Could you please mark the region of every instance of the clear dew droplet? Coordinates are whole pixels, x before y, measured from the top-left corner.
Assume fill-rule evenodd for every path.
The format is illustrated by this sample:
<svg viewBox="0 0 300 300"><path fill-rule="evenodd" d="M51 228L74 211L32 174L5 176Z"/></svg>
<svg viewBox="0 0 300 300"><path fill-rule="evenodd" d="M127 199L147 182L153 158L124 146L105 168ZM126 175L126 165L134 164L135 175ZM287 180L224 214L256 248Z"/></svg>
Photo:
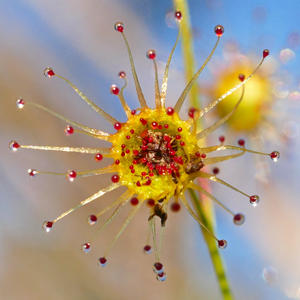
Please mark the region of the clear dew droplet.
<svg viewBox="0 0 300 300"><path fill-rule="evenodd" d="M89 243L84 243L86 244L82 244L81 248L84 253L86 253L90 252L91 248L91 244Z"/></svg>
<svg viewBox="0 0 300 300"><path fill-rule="evenodd" d="M45 221L42 225L43 230L47 232L48 234L51 230L53 225L53 222L47 221Z"/></svg>
<svg viewBox="0 0 300 300"><path fill-rule="evenodd" d="M167 276L167 274L163 272L162 273L157 275L156 278L157 280L162 282L166 280Z"/></svg>
<svg viewBox="0 0 300 300"><path fill-rule="evenodd" d="M270 284L274 284L277 280L278 278L278 274L276 269L272 267L267 267L263 269L262 276L266 283Z"/></svg>
<svg viewBox="0 0 300 300"><path fill-rule="evenodd" d="M245 220L245 216L243 214L239 213L235 215L233 219L234 224L236 225L240 225L244 224Z"/></svg>

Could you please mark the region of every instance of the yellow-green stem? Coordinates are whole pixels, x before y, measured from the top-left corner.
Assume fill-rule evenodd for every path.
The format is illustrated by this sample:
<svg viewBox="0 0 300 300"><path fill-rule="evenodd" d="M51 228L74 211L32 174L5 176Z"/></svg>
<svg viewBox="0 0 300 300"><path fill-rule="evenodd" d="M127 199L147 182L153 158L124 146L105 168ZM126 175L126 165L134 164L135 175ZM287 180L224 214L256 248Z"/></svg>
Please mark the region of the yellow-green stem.
<svg viewBox="0 0 300 300"><path fill-rule="evenodd" d="M193 42L191 26L187 0L173 0L175 10L181 10L184 19L181 22L181 49L182 49L186 81L188 83L195 73L195 63ZM232 300L234 299L230 289L229 282L226 275L226 271L216 242L206 231L202 229L203 234L209 251L222 295L224 300ZM200 198L200 195L197 196L194 190L189 189L190 195L197 213L199 217L206 227L212 232L214 232L214 213L211 201L203 195ZM189 102L192 107L200 108L199 91L199 87L194 84L189 94ZM201 127L201 123L199 119L197 126L200 131ZM203 186L203 182L199 183Z"/></svg>

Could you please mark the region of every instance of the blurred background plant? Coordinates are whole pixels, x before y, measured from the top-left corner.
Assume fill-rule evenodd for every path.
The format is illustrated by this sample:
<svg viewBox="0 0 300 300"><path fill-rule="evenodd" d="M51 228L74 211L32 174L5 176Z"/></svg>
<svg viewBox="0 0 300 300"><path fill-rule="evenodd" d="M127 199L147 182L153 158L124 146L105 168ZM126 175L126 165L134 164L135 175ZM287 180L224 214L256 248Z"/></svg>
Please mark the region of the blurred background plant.
<svg viewBox="0 0 300 300"><path fill-rule="evenodd" d="M162 284L156 281L149 266L153 261L153 257L144 255L142 251L147 233L147 209L143 210L134 219L111 252L111 264L102 270L94 263L118 230L129 210L124 210L123 214L102 233L92 252L85 256L79 248L91 232L85 218L96 208L100 209L124 191L117 191L70 216L48 235L41 228L42 221L57 215L107 184L110 179L105 177L83 178L71 183L63 178L39 176L33 180L27 175L27 168L33 168L63 172L69 169L88 169L96 166L93 158L76 154L44 153L21 151L16 155L8 149L7 144L12 139L29 144L60 145L100 147L102 143L81 135L66 137L63 132L66 124L33 108L18 111L14 101L21 96L26 100L37 102L76 120L85 120L88 125L112 132L109 124L90 111L63 82L44 79L43 70L50 66L69 79L104 109L115 116L123 111L109 91L111 84L116 83L119 70L130 71L125 45L112 27L117 20L125 23L127 37L130 42L141 84L148 101L154 98L154 68L144 54L151 48L156 49L160 67L165 64L177 33L168 14L173 8L171 1L121 1L113 0L108 2L71 0L44 2L36 0L2 2L0 11L1 45L0 65L1 129L1 245L1 267L0 294L2 299L132 299L222 299L203 238L196 223L184 209L169 217L163 251L164 263L168 268L168 280ZM251 179L255 171L255 164L249 155L230 162L221 171L221 178L248 192L253 191L260 195L261 201L255 209L232 191L212 184L215 196L246 215L246 223L238 228L233 225L230 217L217 207L218 234L228 240L229 247L223 252L235 299L300 299L299 215L300 209L298 198L299 159L297 155L299 144L299 36L298 2L290 1L255 2L217 1L189 1L194 37L197 66L201 65L211 50L215 42L214 25L221 24L226 28L214 60L226 64L225 46L231 41L236 41L243 56L247 58L260 54L262 49L269 48L276 67L272 76L272 92L278 99L272 106L275 116L273 123L278 134L267 140L265 147L271 151L276 149L285 154L277 164L270 166L270 184L264 188ZM171 66L167 101L174 104L185 86L181 53L177 49ZM219 84L219 80L211 75L220 73L213 60L199 79L199 83ZM135 107L137 103L132 78L126 92L130 106ZM227 142L234 143L238 138L224 128L215 133L214 145L220 135L226 132ZM285 142L281 144L281 137L285 137Z"/></svg>

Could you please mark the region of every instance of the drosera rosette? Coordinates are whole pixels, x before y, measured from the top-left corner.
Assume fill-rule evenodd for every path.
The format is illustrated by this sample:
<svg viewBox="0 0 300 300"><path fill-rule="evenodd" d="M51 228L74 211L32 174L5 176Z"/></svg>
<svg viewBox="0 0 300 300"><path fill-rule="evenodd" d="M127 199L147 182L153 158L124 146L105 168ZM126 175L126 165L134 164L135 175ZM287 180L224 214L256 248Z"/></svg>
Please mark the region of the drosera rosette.
<svg viewBox="0 0 300 300"><path fill-rule="evenodd" d="M170 62L180 36L180 28L174 45L166 65L161 90L159 90L155 50L148 50L147 57L154 62L155 76L155 108L151 109L147 105L139 83L129 45L125 36L123 23L119 22L115 24L115 30L122 34L127 48L140 107L134 110L130 109L122 94L127 84L126 74L122 71L118 76L126 82L122 89L112 84L110 92L118 97L127 116L128 120L123 124L105 112L90 100L66 79L54 72L50 67L43 72L49 78L58 77L68 83L81 97L88 104L115 127L117 133L111 134L72 121L38 104L26 102L22 99L17 100L17 105L20 109L27 105L35 106L52 114L70 124L65 129L66 136L78 132L83 133L95 138L111 142L112 148L68 147L36 146L22 145L13 140L9 145L10 149L15 151L19 148L54 151L75 152L93 154L95 161L100 161L105 157L113 158L114 162L109 166L95 170L78 172L73 170L63 173L57 173L43 172L31 169L27 172L32 178L41 173L48 174L64 175L71 181L81 177L112 173L111 184L62 214L52 221L44 221L43 228L46 232L50 231L55 223L72 212L76 209L97 199L103 195L122 186L127 187L127 191L102 211L88 217L88 223L93 226L102 214L111 208L116 207L112 215L95 233L90 240L82 245L83 252L89 252L94 239L118 214L123 207L129 202L132 207L131 211L114 239L98 262L100 266L105 266L107 262L107 254L114 243L144 203L149 207L149 233L143 251L147 254L151 253L153 247L155 256L154 271L159 281L165 281L166 275L160 257L164 230L168 216L168 207L175 212L179 211L182 203L197 222L217 241L219 248L224 249L227 245L227 240L219 239L205 227L193 211L185 196L185 191L189 188L197 190L204 194L221 206L232 216L234 224L239 225L243 224L246 218L240 213L234 213L204 189L192 181L198 177L204 178L218 182L237 191L248 198L251 204L256 205L260 198L256 195L249 195L224 182L213 174L206 173L201 170L204 166L232 159L241 156L246 152L270 156L275 162L279 157L279 153L275 151L270 154L253 151L245 148L244 142L239 141L239 146L224 145L224 139L220 138L220 144L215 146L200 148L197 143L215 130L231 117L243 99L244 85L253 75L268 55L268 50L264 50L262 60L253 73L205 108L199 111L195 111L193 116L187 120L183 120L179 117L179 113L188 93L214 52L224 31L221 25L215 27L217 41L212 51L207 59L185 88L174 107L166 107L165 103ZM241 97L232 110L224 117L203 131L197 132L195 121L240 87L242 87ZM227 149L236 150L237 154L221 156L210 156L211 152ZM161 222L160 236L157 240L155 220L158 216ZM181 12L177 11L175 17L179 24L182 17ZM150 245L150 238L152 232L153 246Z"/></svg>

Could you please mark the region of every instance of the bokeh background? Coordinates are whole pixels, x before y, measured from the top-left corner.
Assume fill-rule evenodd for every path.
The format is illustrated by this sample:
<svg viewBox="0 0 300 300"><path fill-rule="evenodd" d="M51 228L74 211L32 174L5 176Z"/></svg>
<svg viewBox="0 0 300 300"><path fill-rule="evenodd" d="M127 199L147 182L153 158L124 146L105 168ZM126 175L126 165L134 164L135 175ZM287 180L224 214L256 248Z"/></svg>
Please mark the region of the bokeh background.
<svg viewBox="0 0 300 300"><path fill-rule="evenodd" d="M126 208L99 236L90 254L83 254L79 247L91 237L96 228L87 225L86 218L89 214L98 212L122 193L122 189L110 193L59 222L48 235L40 228L43 220L52 219L109 184L110 177L104 176L77 179L72 183L62 177L40 175L33 179L28 177L27 168L57 172L71 170L86 170L104 166L109 160L96 164L91 155L37 152L23 149L14 154L7 147L10 140L16 139L20 144L101 147L107 144L78 134L66 138L63 132L65 123L33 107L26 107L20 112L14 103L18 97L44 105L76 121L113 133L111 126L94 112L63 82L57 78L47 79L42 72L49 66L80 88L86 95L109 113L123 121L125 117L117 98L108 92L112 83L123 85L117 75L121 69L127 72L129 80L125 95L131 108L138 107L126 49L122 38L113 28L115 21L125 22L126 35L130 43L143 91L150 106L154 106L154 79L153 64L144 56L147 50L156 48L159 65L160 75L178 32L168 14L173 9L171 1L144 0L138 1L54 0L50 1L28 0L0 1L0 30L1 50L0 55L1 173L0 236L1 242L0 267L0 299L30 299L81 299L221 299L216 279L202 235L196 222L183 210L177 214L171 214L167 223L162 255L168 278L164 283L157 282L151 268L155 257L143 255L142 249L146 242L148 213L146 207L136 216L109 253L107 266L101 269L96 263L118 231L130 208ZM264 48L269 48L274 68L274 126L276 133L264 145L268 152L279 150L282 154L279 163L269 165L268 185L255 179L256 163L251 154L222 164L221 178L249 194L259 194L262 202L254 209L244 197L222 186L211 184L213 194L236 211L245 213L248 221L241 227L234 226L230 217L222 210L216 208L217 235L228 240L229 245L223 254L235 299L252 300L300 299L300 268L299 142L300 86L299 57L300 3L294 0L248 1L196 0L189 3L194 34L197 65L201 65L211 50L216 40L213 27L221 23L226 29L213 61L200 77L199 82L204 87L214 83L218 62L229 60L224 47L230 43L236 44L244 56L259 55ZM176 51L171 65L167 103L173 105L185 87L180 47ZM225 133L231 144L244 135L228 131L224 125L208 142L215 145L218 135ZM98 222L104 222L109 213Z"/></svg>

